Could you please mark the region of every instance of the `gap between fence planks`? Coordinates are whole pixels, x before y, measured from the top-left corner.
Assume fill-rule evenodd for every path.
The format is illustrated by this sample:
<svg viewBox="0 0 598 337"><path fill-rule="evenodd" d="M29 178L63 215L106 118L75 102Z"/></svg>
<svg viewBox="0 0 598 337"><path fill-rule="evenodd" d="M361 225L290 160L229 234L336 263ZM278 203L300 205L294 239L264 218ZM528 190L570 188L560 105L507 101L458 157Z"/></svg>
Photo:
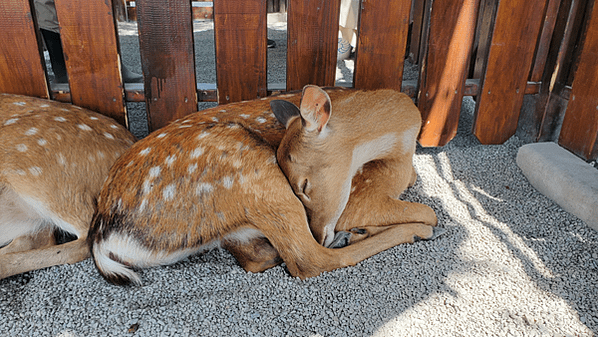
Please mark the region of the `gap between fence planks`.
<svg viewBox="0 0 598 337"><path fill-rule="evenodd" d="M37 29L33 19L34 13L28 0L1 0L0 5L0 29L2 33L2 43L0 43L0 54L4 58L0 65L0 92L7 93L49 98L48 86L45 69L45 63L40 52L41 48L37 38Z"/></svg>
<svg viewBox="0 0 598 337"><path fill-rule="evenodd" d="M97 0L88 0L83 3L77 0L63 0L55 2L60 28L60 32L69 79L70 91L73 104L96 111L113 118L123 125L127 125L124 92L120 70L120 59L118 47L117 36L111 1Z"/></svg>

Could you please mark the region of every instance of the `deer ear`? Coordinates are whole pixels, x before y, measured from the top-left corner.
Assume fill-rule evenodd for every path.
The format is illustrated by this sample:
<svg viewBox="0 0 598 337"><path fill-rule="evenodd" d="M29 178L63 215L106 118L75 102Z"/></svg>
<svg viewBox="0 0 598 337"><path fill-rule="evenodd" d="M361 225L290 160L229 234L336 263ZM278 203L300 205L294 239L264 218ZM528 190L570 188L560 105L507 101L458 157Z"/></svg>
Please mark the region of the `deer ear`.
<svg viewBox="0 0 598 337"><path fill-rule="evenodd" d="M325 128L329 120L331 112L331 102L327 93L319 87L311 85L304 86L300 107L300 112L305 124L306 129L310 131L316 130L321 131Z"/></svg>
<svg viewBox="0 0 598 337"><path fill-rule="evenodd" d="M290 102L283 100L271 100L270 105L272 111L280 123L282 123L287 129L292 119L297 117L301 117L299 108L294 104Z"/></svg>

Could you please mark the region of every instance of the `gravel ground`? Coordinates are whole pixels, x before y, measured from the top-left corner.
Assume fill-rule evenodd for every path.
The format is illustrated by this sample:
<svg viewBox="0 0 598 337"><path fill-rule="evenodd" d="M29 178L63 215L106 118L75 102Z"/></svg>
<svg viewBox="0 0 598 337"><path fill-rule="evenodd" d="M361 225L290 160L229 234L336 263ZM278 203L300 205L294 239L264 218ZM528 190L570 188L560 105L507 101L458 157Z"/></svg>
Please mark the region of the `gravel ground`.
<svg viewBox="0 0 598 337"><path fill-rule="evenodd" d="M419 178L415 186L404 193L403 199L425 203L433 207L447 233L434 241L397 246L366 260L354 267L345 268L303 281L290 277L282 265L260 274L245 273L227 251L217 249L170 266L142 271L143 287L124 287L109 285L100 277L91 260L27 273L0 281L0 335L13 336L395 336L593 336L598 330L598 233L536 191L526 180L515 163L516 152L523 142L515 136L501 146L481 145L470 133L474 102L465 97L458 136L447 147L426 149L418 148L414 161Z"/></svg>

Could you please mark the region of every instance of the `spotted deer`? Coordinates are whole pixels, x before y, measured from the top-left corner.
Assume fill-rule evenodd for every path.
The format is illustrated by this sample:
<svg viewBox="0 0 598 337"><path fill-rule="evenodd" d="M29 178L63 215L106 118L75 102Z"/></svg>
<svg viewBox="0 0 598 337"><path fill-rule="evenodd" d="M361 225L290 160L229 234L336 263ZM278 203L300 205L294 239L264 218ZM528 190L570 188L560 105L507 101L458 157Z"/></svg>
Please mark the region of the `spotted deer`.
<svg viewBox="0 0 598 337"><path fill-rule="evenodd" d="M90 256L86 238L94 211L95 200L111 166L119 155L132 145L135 140L134 136L113 120L97 113L71 105L37 98L4 94L0 94L0 248L0 279L25 272L60 264L80 262ZM56 245L54 233L57 229L77 237L74 241Z"/></svg>
<svg viewBox="0 0 598 337"><path fill-rule="evenodd" d="M399 244L434 238L440 232L434 230L438 218L429 206L397 200L400 194L417 180L412 161L421 122L420 114L408 96L393 90L364 91L323 89L308 85L302 92L212 108L174 122L137 143L116 161L102 189L88 238L95 264L106 280L117 284L140 283L140 279L133 269L169 264L201 251L218 245L230 251L246 271L259 272L284 262L290 274L302 279L339 268L353 265L373 255Z"/></svg>

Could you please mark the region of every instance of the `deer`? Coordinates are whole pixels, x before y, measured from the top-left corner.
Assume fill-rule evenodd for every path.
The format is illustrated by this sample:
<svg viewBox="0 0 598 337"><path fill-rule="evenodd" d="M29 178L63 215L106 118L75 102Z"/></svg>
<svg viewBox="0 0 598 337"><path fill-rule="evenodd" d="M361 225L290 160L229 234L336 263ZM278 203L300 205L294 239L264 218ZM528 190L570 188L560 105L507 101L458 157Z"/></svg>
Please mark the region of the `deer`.
<svg viewBox="0 0 598 337"><path fill-rule="evenodd" d="M320 87L308 85L302 91L220 106L194 113L152 133L135 144L115 162L98 197L98 203L88 237L91 252L97 269L108 282L119 284L142 284L138 269L175 263L189 256L216 247L227 249L247 272L260 272L284 262L291 276L303 279L355 264L396 245L434 239L444 232L437 225L436 213L428 205L398 200L401 193L416 182L417 176L412 161L421 124L420 113L410 98L401 92L389 89L369 91Z"/></svg>
<svg viewBox="0 0 598 337"><path fill-rule="evenodd" d="M38 98L7 94L0 94L0 248L0 279L30 271L62 264L71 264L90 258L87 235L95 207L95 201L110 168L117 158L137 140L127 129L110 118L95 112L69 104Z"/></svg>

